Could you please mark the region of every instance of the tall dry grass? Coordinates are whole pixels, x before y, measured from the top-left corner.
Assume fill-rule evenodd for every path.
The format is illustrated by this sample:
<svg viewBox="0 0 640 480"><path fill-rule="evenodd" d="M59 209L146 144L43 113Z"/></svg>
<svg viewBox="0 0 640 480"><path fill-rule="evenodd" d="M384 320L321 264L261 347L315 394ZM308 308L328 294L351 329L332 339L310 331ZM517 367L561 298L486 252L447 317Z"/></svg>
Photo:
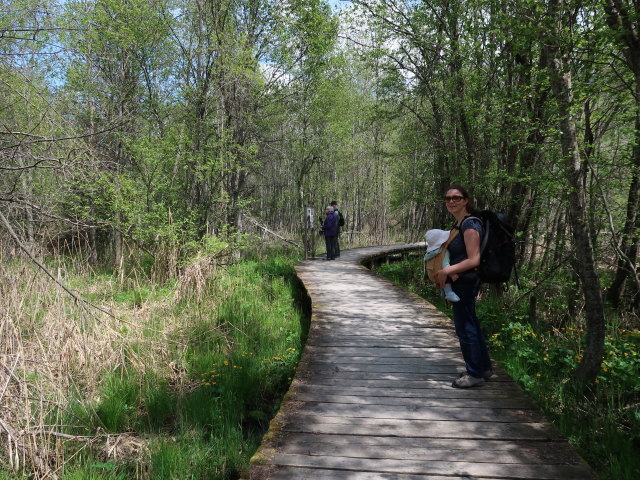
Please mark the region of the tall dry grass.
<svg viewBox="0 0 640 480"><path fill-rule="evenodd" d="M47 265L53 274L82 298L93 298L94 306L78 301L62 289L29 260L3 257L0 269L0 462L11 472L26 472L33 478L59 478L67 462L89 448L101 452L103 461L119 455L146 455L145 441L127 434L112 435L83 422L73 411L74 400L88 399L83 408L99 402L101 379L123 367L142 373L150 369L168 379L176 386L184 386L187 382L183 369L168 352L169 336L174 344L177 338L170 333L185 326L180 319L171 316L171 299L135 302L114 302L114 295L126 289L136 290L136 276L124 279L130 285L119 285L116 277L94 275L85 263L69 261ZM199 276L196 280L183 279L183 284L202 284Z"/></svg>
<svg viewBox="0 0 640 480"><path fill-rule="evenodd" d="M305 328L292 283L294 255L273 255L263 243L264 252L233 262L236 251L221 244L205 244L181 265L177 277L157 269L175 262L144 264L145 258L128 258L129 271L117 273L94 270L80 257L46 257L45 264L55 281L41 271L32 261L6 249L0 243L0 478L72 479L171 478L229 478L247 462L294 371ZM216 382L211 383L203 376L215 369ZM67 293L56 281L73 291Z"/></svg>

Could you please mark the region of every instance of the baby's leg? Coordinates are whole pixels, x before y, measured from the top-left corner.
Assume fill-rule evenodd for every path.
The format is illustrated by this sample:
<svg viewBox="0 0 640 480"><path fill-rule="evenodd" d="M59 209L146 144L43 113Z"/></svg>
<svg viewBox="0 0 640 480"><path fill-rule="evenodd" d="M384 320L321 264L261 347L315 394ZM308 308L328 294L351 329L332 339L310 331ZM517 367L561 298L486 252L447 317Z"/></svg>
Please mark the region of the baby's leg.
<svg viewBox="0 0 640 480"><path fill-rule="evenodd" d="M452 302L458 302L460 299L458 295L452 290L451 284L446 284L443 289L444 298L449 301Z"/></svg>
<svg viewBox="0 0 640 480"><path fill-rule="evenodd" d="M450 255L448 251L448 249L445 253L442 263L442 268L444 268L450 266ZM459 276L456 274L452 274L454 275L450 275L450 277L452 281L456 281L457 280ZM459 300L454 300L457 301Z"/></svg>

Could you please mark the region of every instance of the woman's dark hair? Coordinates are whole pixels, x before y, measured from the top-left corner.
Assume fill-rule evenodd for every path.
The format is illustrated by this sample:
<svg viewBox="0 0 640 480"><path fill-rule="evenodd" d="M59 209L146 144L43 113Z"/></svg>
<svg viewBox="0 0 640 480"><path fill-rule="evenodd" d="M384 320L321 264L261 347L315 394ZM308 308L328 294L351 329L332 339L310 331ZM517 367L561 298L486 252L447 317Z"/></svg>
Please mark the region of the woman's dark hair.
<svg viewBox="0 0 640 480"><path fill-rule="evenodd" d="M445 191L445 193L450 190L454 189L459 191L466 200L467 198L468 202L466 208L468 212L472 215L476 216L480 213L476 206L474 201L468 191L463 185L457 184L453 184L448 187Z"/></svg>

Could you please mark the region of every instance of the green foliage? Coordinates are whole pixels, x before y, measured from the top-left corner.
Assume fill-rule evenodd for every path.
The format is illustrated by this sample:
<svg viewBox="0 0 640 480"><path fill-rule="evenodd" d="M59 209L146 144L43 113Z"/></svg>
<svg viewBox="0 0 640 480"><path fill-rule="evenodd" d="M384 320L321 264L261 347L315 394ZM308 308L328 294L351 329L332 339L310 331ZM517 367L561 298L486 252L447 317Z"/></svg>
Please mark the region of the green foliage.
<svg viewBox="0 0 640 480"><path fill-rule="evenodd" d="M176 400L177 395L166 379L158 377L152 373L149 373L143 385L140 400L146 419L143 416L139 421L141 430L144 426L145 420L150 431L155 432L160 432L171 429L171 423L176 412L177 405Z"/></svg>
<svg viewBox="0 0 640 480"><path fill-rule="evenodd" d="M636 330L621 330L614 335L607 336L605 343L605 354L602 366L602 374L597 378L600 382L604 383L603 388L608 386L615 387L622 384L624 391L640 393L640 382L638 382L638 369L640 366L640 331ZM637 410L635 413L636 417L639 413Z"/></svg>
<svg viewBox="0 0 640 480"><path fill-rule="evenodd" d="M95 408L95 412L97 419L106 431L114 433L130 430L137 417L137 406L140 402L139 391L139 385L137 376L123 370L120 374L116 373L110 375L106 378L101 390L100 397Z"/></svg>
<svg viewBox="0 0 640 480"><path fill-rule="evenodd" d="M7 471L2 470L1 472L0 470L0 480L27 480L31 477L26 473L22 474L14 474Z"/></svg>
<svg viewBox="0 0 640 480"><path fill-rule="evenodd" d="M235 265L228 276L220 281L226 296L219 301L211 323L192 335L189 349L185 358L187 371L197 388L182 398L178 418L185 431L200 430L209 433L214 444L209 447L222 450L212 458L220 459L207 467L216 472L215 478L228 478L246 462L246 454L229 455L233 452L248 452L257 445L269 419L275 413L280 396L291 381L300 353L303 321L292 305L292 286L289 277L292 271L292 262L280 256L259 262L248 260ZM183 460L176 459L175 469Z"/></svg>
<svg viewBox="0 0 640 480"><path fill-rule="evenodd" d="M246 454L257 449L257 444L242 437L242 432L232 426L220 426L220 430L209 436L202 436L191 433L185 432L184 441L179 443L166 439L160 439L152 445L151 467L153 472L153 478L164 479L186 479L190 480L209 479L231 480L238 477L240 472L247 464Z"/></svg>
<svg viewBox="0 0 640 480"><path fill-rule="evenodd" d="M128 477L125 472L118 473L118 466L112 462L97 462L84 467L71 467L65 470L62 480L126 480Z"/></svg>

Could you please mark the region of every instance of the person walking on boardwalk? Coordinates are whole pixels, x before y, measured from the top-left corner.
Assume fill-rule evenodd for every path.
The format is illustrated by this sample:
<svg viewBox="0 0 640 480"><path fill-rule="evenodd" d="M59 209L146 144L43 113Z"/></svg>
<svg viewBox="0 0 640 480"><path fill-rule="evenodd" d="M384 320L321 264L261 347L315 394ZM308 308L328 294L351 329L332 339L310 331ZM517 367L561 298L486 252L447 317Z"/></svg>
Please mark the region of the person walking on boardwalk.
<svg viewBox="0 0 640 480"><path fill-rule="evenodd" d="M325 239L326 251L326 260L334 260L336 257L336 243L338 224L338 217L334 215L334 210L332 206L327 206L325 210L325 219L321 229Z"/></svg>
<svg viewBox="0 0 640 480"><path fill-rule="evenodd" d="M337 231L336 235L335 246L336 258L340 257L340 251L339 238L341 231L341 227L344 226L344 218L341 212L338 210L337 201L333 200L330 204L334 210L334 215L337 219L338 223L337 224Z"/></svg>
<svg viewBox="0 0 640 480"><path fill-rule="evenodd" d="M480 220L474 216L478 213L467 190L461 185L452 185L447 189L444 199L447 210L455 219L459 233L449 245L450 265L436 272L436 282L441 288L450 281L454 291L461 300L452 305L455 328L467 370L453 381L452 387L465 388L483 385L485 380L493 375L492 366L485 338L481 330L475 307L475 300L479 290L479 281L477 268L480 263L480 241L483 231L483 226Z"/></svg>

